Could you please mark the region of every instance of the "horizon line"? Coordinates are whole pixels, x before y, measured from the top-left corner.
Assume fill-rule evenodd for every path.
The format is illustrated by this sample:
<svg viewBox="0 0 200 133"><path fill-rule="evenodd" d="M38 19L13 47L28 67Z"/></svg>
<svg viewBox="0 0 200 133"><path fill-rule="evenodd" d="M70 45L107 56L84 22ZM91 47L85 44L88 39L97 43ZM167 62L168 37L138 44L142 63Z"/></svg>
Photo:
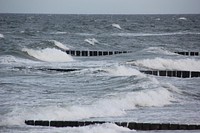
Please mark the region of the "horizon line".
<svg viewBox="0 0 200 133"><path fill-rule="evenodd" d="M40 15L200 15L200 13L132 13L134 14L130 13L28 13L16 12L18 13L12 12L0 12L0 14L25 14Z"/></svg>

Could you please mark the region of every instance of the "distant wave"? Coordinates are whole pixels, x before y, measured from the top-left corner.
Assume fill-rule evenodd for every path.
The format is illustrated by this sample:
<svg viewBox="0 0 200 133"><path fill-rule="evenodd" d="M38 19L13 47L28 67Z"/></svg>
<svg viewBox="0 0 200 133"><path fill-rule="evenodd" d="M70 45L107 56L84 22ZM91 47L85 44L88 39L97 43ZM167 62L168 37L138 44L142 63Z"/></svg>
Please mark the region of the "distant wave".
<svg viewBox="0 0 200 133"><path fill-rule="evenodd" d="M122 29L119 24L114 24L116 23L112 24L112 26L116 28L121 30Z"/></svg>
<svg viewBox="0 0 200 133"><path fill-rule="evenodd" d="M187 20L187 18L183 17L181 17L177 19L181 20Z"/></svg>
<svg viewBox="0 0 200 133"><path fill-rule="evenodd" d="M113 33L112 36L116 36L129 37L142 37L145 36L143 37L148 36L165 36L180 35L200 35L200 32L172 32L170 33Z"/></svg>
<svg viewBox="0 0 200 133"><path fill-rule="evenodd" d="M58 31L57 32L53 32L49 33L55 35L53 34L57 35L61 35L66 34L68 33L63 31Z"/></svg>
<svg viewBox="0 0 200 133"><path fill-rule="evenodd" d="M116 66L109 68L103 70L105 71L112 75L117 76L131 76L135 75L139 76L143 76L143 74L139 71L131 67L123 66Z"/></svg>
<svg viewBox="0 0 200 133"><path fill-rule="evenodd" d="M32 49L23 48L22 51L26 52L31 56L39 60L49 62L62 62L73 61L73 58L69 55L62 51L54 48L48 48L40 50L36 50Z"/></svg>
<svg viewBox="0 0 200 133"><path fill-rule="evenodd" d="M84 41L92 45L96 45L94 44L99 43L95 38L87 38L89 39L85 39Z"/></svg>
<svg viewBox="0 0 200 133"><path fill-rule="evenodd" d="M60 42L59 42L55 40L49 40L49 41L54 43L57 47L62 49L65 50L69 50L69 48Z"/></svg>
<svg viewBox="0 0 200 133"><path fill-rule="evenodd" d="M143 50L151 53L157 53L169 55L176 55L176 53L170 51L162 47L150 47L146 49Z"/></svg>
<svg viewBox="0 0 200 133"><path fill-rule="evenodd" d="M88 33L75 33L76 35L85 36L92 36L96 34Z"/></svg>
<svg viewBox="0 0 200 133"><path fill-rule="evenodd" d="M0 33L0 38L4 38L4 35Z"/></svg>
<svg viewBox="0 0 200 133"><path fill-rule="evenodd" d="M200 71L200 61L195 59L178 59L174 60L176 59L171 60L173 59L156 58L154 59L147 59L139 60L131 62L129 62L129 64L133 64L138 66L152 69L167 70L177 70L194 71Z"/></svg>

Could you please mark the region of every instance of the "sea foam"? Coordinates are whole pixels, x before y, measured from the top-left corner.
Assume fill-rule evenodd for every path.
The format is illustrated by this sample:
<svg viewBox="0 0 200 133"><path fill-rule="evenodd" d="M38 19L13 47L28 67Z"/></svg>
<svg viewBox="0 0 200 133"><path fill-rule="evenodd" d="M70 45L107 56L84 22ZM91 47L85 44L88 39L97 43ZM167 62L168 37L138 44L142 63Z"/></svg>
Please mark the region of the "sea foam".
<svg viewBox="0 0 200 133"><path fill-rule="evenodd" d="M48 48L40 50L36 50L32 49L23 48L22 51L26 52L31 56L39 60L49 62L62 62L73 61L73 58L69 55L62 51L54 48Z"/></svg>
<svg viewBox="0 0 200 133"><path fill-rule="evenodd" d="M150 47L146 49L144 49L144 51L152 53L157 53L169 55L176 55L176 53L170 51L162 47Z"/></svg>
<svg viewBox="0 0 200 133"><path fill-rule="evenodd" d="M112 26L116 28L121 30L122 29L119 24L114 24L116 23L112 24Z"/></svg>
<svg viewBox="0 0 200 133"><path fill-rule="evenodd" d="M147 59L139 60L131 62L129 62L129 64L133 64L138 66L152 69L165 70L177 70L194 71L200 71L200 61L195 59L188 59L190 58L184 59L168 59L160 58L157 58L153 59Z"/></svg>
<svg viewBox="0 0 200 133"><path fill-rule="evenodd" d="M96 45L94 44L99 43L95 38L87 38L89 39L85 39L84 41L92 45Z"/></svg>
<svg viewBox="0 0 200 133"><path fill-rule="evenodd" d="M106 71L110 74L114 76L134 76L132 75L141 76L145 74L143 74L139 71L133 68L126 66L122 66L116 65L116 66L109 68L108 68L103 71Z"/></svg>
<svg viewBox="0 0 200 133"><path fill-rule="evenodd" d="M113 33L112 36L116 36L127 37L141 37L156 36L167 36L182 35L199 35L200 33L198 32L167 32L169 33L164 32L162 33Z"/></svg>
<svg viewBox="0 0 200 133"><path fill-rule="evenodd" d="M147 89L139 91L131 92L126 92L116 93L115 95L109 96L110 95L103 97L105 98L101 98L89 105L85 105L81 104L79 105L65 106L59 107L61 106L50 106L34 108L31 108L27 110L18 116L16 116L17 118L15 119L22 119L17 117L22 116L24 120L25 119L31 119L52 120L78 120L91 118L98 117L114 117L126 115L126 110L131 110L136 109L139 107L161 107L166 105L171 104L172 101L174 101L173 92L169 91L167 87L163 88L163 87L159 85L152 89Z"/></svg>
<svg viewBox="0 0 200 133"><path fill-rule="evenodd" d="M0 33L0 38L4 38L4 35Z"/></svg>
<svg viewBox="0 0 200 133"><path fill-rule="evenodd" d="M69 50L69 48L60 42L59 42L55 40L49 40L49 41L54 43L54 45L55 45L59 48L63 49L64 50Z"/></svg>
<svg viewBox="0 0 200 133"><path fill-rule="evenodd" d="M181 17L177 19L181 20L187 20L187 18L183 17Z"/></svg>

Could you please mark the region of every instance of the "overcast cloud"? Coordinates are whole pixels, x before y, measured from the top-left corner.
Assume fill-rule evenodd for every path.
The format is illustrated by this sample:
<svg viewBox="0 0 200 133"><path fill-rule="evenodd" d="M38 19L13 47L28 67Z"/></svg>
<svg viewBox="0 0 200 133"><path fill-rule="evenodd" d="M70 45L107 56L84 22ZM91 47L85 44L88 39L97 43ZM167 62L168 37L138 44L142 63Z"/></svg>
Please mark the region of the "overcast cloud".
<svg viewBox="0 0 200 133"><path fill-rule="evenodd" d="M200 0L0 0L0 13L42 13L75 14L191 14L195 13L196 14L200 14Z"/></svg>

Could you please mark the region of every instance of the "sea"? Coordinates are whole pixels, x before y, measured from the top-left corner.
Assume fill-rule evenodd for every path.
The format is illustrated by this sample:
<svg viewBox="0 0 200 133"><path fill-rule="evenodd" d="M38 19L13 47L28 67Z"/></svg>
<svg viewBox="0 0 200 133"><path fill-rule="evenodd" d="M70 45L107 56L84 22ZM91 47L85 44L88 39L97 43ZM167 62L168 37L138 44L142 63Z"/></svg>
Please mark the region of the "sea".
<svg viewBox="0 0 200 133"><path fill-rule="evenodd" d="M187 56L174 53L185 51L200 52L200 14L144 15L82 15L74 14L70 15L58 14L0 14L0 132L3 133L72 133L116 133L149 132L153 133L162 132L166 133L170 132L179 133L200 132L200 131L143 131L131 130L125 127L116 126L113 122L163 123L188 124L200 124L200 77L190 78L165 77L143 74L140 70L171 70L200 71L200 56ZM67 127L59 128L53 127L31 126L25 124L25 120L33 120L88 121L106 121L109 123L92 125L81 127ZM72 56L67 54L65 50L128 51L132 53L127 53L103 56ZM64 72L60 71L54 71L54 69L77 69L77 71Z"/></svg>

